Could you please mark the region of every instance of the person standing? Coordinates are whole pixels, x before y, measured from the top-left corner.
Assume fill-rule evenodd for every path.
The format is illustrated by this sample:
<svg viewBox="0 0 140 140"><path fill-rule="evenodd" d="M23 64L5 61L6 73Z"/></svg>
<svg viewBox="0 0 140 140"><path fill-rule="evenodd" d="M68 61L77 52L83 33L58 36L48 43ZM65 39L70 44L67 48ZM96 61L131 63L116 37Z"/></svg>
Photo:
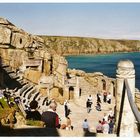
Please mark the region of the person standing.
<svg viewBox="0 0 140 140"><path fill-rule="evenodd" d="M109 126L106 120L105 123L103 125L103 132L104 134L108 134L109 132Z"/></svg>
<svg viewBox="0 0 140 140"><path fill-rule="evenodd" d="M110 120L109 125L109 134L112 134L113 132L114 124L112 120Z"/></svg>
<svg viewBox="0 0 140 140"><path fill-rule="evenodd" d="M92 104L93 104L93 100L91 95L89 95L87 99L86 105L87 109L88 114L91 110Z"/></svg>
<svg viewBox="0 0 140 140"><path fill-rule="evenodd" d="M114 118L114 114L112 109L111 107L108 113L108 117L109 119L113 119Z"/></svg>
<svg viewBox="0 0 140 140"><path fill-rule="evenodd" d="M103 125L101 124L101 120L99 120L99 122L97 126L96 127L96 132L99 133L103 133Z"/></svg>
<svg viewBox="0 0 140 140"><path fill-rule="evenodd" d="M87 119L85 119L82 125L82 127L84 132L89 132L89 125Z"/></svg>
<svg viewBox="0 0 140 140"><path fill-rule="evenodd" d="M99 102L97 102L96 109L97 111L101 111L101 106Z"/></svg>
<svg viewBox="0 0 140 140"><path fill-rule="evenodd" d="M107 101L110 105L111 103L111 93L109 92L107 96Z"/></svg>
<svg viewBox="0 0 140 140"><path fill-rule="evenodd" d="M57 103L55 102L51 102L49 106L49 109L46 111L42 113L41 119L44 123L47 128L60 128L59 119L59 117L57 113L56 114Z"/></svg>
<svg viewBox="0 0 140 140"><path fill-rule="evenodd" d="M105 90L103 93L103 101L106 102L107 100L107 92Z"/></svg>
<svg viewBox="0 0 140 140"><path fill-rule="evenodd" d="M107 123L108 119L108 114L106 113L104 113L104 116L103 118Z"/></svg>
<svg viewBox="0 0 140 140"><path fill-rule="evenodd" d="M101 95L98 91L97 96L97 102L101 103Z"/></svg>
<svg viewBox="0 0 140 140"><path fill-rule="evenodd" d="M69 101L65 100L64 105L65 115L66 119L69 114L69 110L68 106L69 108L68 102Z"/></svg>
<svg viewBox="0 0 140 140"><path fill-rule="evenodd" d="M89 98L86 103L87 113L90 113L91 109L91 105L93 104L89 101Z"/></svg>
<svg viewBox="0 0 140 140"><path fill-rule="evenodd" d="M91 95L89 95L87 99L87 101L88 99L90 103L91 102L92 104L92 100L93 100Z"/></svg>

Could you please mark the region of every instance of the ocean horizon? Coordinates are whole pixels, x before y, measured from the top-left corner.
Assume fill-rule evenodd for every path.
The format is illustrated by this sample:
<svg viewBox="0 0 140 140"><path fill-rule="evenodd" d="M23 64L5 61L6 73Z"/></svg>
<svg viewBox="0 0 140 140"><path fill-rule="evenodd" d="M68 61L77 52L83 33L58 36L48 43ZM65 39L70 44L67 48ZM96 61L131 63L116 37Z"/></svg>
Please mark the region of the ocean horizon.
<svg viewBox="0 0 140 140"><path fill-rule="evenodd" d="M66 58L68 62L68 67L72 69L79 69L84 71L88 73L98 72L102 72L105 75L109 77L116 78L116 73L117 65L120 60L129 60L133 62L135 70L136 80L136 88L140 89L140 72L139 74L140 68L140 52L131 52L129 53L121 53L105 54L91 55L93 54L84 55L72 56L74 55L68 56L66 56Z"/></svg>

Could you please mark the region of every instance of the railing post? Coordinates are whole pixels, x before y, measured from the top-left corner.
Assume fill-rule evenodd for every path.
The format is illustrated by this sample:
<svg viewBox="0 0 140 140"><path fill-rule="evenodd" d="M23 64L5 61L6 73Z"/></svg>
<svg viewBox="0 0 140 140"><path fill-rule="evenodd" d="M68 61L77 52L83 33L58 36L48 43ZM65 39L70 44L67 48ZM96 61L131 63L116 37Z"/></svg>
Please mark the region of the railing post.
<svg viewBox="0 0 140 140"><path fill-rule="evenodd" d="M119 61L117 68L117 73L116 78L117 76L116 99L116 128L120 128L119 131L119 136L127 137L132 136L134 136L134 115L131 109L126 92L127 92L126 89L122 89L124 88L124 79L127 79L128 83L129 84L133 99L134 99L135 89L135 71L133 63L129 60ZM123 103L122 108L123 106L122 114L119 113L121 113L120 110L121 103ZM121 122L120 126L118 126L119 124L119 122L121 117ZM122 98L124 98L124 102L123 100ZM121 115L123 116L120 117L120 114ZM123 95L124 93L125 95L125 96Z"/></svg>

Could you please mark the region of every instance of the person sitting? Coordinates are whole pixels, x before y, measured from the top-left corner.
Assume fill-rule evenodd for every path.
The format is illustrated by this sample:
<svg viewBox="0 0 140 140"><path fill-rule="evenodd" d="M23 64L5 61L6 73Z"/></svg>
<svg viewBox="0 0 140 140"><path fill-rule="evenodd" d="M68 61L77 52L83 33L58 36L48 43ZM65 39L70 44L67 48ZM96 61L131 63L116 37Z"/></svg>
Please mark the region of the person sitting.
<svg viewBox="0 0 140 140"><path fill-rule="evenodd" d="M27 112L26 119L39 120L41 120L41 114L39 113L40 112L35 109L38 107L38 102L34 100L32 101L31 101L30 105L30 109L32 110L28 111Z"/></svg>
<svg viewBox="0 0 140 140"><path fill-rule="evenodd" d="M48 128L60 128L59 119L59 117L57 113L56 114L57 103L54 101L50 103L49 108L48 110L42 113L41 119L44 123L44 125Z"/></svg>
<svg viewBox="0 0 140 140"><path fill-rule="evenodd" d="M71 125L71 121L70 117L67 117L66 129L71 130L73 130L73 126Z"/></svg>

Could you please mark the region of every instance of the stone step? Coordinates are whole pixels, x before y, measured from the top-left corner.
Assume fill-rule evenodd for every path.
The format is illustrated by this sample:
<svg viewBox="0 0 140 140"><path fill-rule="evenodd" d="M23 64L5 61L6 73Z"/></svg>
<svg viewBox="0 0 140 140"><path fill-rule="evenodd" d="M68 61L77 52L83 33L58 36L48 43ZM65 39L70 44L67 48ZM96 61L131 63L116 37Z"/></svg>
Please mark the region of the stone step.
<svg viewBox="0 0 140 140"><path fill-rule="evenodd" d="M10 66L3 63L1 64L2 66L2 68L8 67Z"/></svg>
<svg viewBox="0 0 140 140"><path fill-rule="evenodd" d="M10 73L9 76L13 79L18 79L20 77L14 73Z"/></svg>
<svg viewBox="0 0 140 140"><path fill-rule="evenodd" d="M28 84L24 85L20 90L19 88L19 92L18 90L20 97L22 93L23 92L31 85Z"/></svg>
<svg viewBox="0 0 140 140"><path fill-rule="evenodd" d="M28 92L25 93L23 97L29 99L29 95L30 96L37 91L36 87L31 88Z"/></svg>
<svg viewBox="0 0 140 140"><path fill-rule="evenodd" d="M25 97L26 94L31 90L32 90L33 86L29 86L21 95L21 97Z"/></svg>
<svg viewBox="0 0 140 140"><path fill-rule="evenodd" d="M30 103L33 99L34 101L36 97L34 97L39 95L39 91L35 91L37 92L34 92L29 100L30 100Z"/></svg>

